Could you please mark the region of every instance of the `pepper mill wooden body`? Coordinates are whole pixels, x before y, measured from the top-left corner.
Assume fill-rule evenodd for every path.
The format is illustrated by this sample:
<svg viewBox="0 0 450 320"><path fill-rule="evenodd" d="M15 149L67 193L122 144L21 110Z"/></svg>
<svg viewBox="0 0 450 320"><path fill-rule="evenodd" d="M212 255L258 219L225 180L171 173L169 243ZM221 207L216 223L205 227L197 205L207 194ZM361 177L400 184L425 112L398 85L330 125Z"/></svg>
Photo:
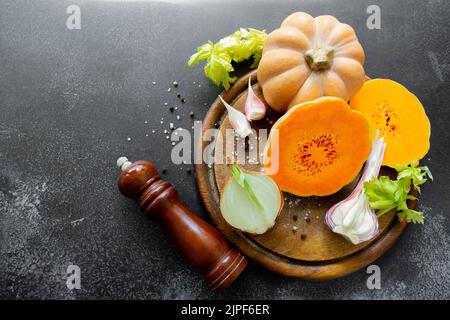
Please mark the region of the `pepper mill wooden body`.
<svg viewBox="0 0 450 320"><path fill-rule="evenodd" d="M137 161L132 163L123 157L117 161L117 165L121 168L122 172L118 180L119 189L122 194L137 201L143 213L147 216L158 221L162 224L180 252L192 268L204 275L210 287L214 290L223 290L233 282L246 267L247 261L239 251L230 247L225 239L216 229L194 214L182 204L174 187L168 182L160 178L154 165L148 161Z"/></svg>

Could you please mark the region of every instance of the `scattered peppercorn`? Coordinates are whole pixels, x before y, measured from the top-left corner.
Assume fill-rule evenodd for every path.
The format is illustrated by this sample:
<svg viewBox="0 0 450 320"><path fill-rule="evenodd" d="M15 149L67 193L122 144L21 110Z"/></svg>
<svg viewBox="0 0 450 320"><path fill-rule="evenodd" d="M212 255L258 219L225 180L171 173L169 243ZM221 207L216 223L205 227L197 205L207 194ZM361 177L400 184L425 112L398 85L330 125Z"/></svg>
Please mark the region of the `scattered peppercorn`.
<svg viewBox="0 0 450 320"><path fill-rule="evenodd" d="M170 112L174 112L174 108L172 107L170 107L169 110Z"/></svg>
<svg viewBox="0 0 450 320"><path fill-rule="evenodd" d="M162 173L165 174L167 173L167 170L166 169L162 169Z"/></svg>
<svg viewBox="0 0 450 320"><path fill-rule="evenodd" d="M189 115L192 119L194 116L194 112L191 111L189 114Z"/></svg>
<svg viewBox="0 0 450 320"><path fill-rule="evenodd" d="M191 174L191 169L188 169L186 170L187 174Z"/></svg>
<svg viewBox="0 0 450 320"><path fill-rule="evenodd" d="M294 221L297 221L298 217L297 215L293 215L293 217L292 217Z"/></svg>
<svg viewBox="0 0 450 320"><path fill-rule="evenodd" d="M301 240L305 240L306 239L306 235L305 234L301 234Z"/></svg>
<svg viewBox="0 0 450 320"><path fill-rule="evenodd" d="M177 81L173 81L173 85L174 87L178 87L178 82Z"/></svg>
<svg viewBox="0 0 450 320"><path fill-rule="evenodd" d="M181 102L184 103L186 102L185 98L181 98Z"/></svg>
<svg viewBox="0 0 450 320"><path fill-rule="evenodd" d="M220 126L220 125L217 121L214 125L215 128L219 128Z"/></svg>
<svg viewBox="0 0 450 320"><path fill-rule="evenodd" d="M305 221L308 223L310 223L310 218L309 217L305 217Z"/></svg>
<svg viewBox="0 0 450 320"><path fill-rule="evenodd" d="M181 98L181 94L179 93L177 93L177 98Z"/></svg>

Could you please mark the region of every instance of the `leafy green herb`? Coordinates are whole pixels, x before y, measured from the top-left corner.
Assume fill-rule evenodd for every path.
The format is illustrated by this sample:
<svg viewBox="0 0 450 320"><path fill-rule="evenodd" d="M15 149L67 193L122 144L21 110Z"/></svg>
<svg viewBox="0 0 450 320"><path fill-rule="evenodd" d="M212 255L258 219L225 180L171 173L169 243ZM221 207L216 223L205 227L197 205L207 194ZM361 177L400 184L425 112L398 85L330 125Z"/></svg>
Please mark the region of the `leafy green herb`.
<svg viewBox="0 0 450 320"><path fill-rule="evenodd" d="M414 210L410 209L406 209L398 212L397 213L398 218L401 222L406 220L409 223L413 223L424 224L424 219L423 212L421 212Z"/></svg>
<svg viewBox="0 0 450 320"><path fill-rule="evenodd" d="M215 44L211 41L199 47L196 53L191 56L188 62L188 66L191 67L203 60L207 61L204 70L205 74L211 81L217 85L222 85L227 91L231 84L235 82L237 78L229 75L234 69L231 62L240 62L253 57L253 63L250 68L256 68L261 58L263 46L267 35L263 29L262 31L252 28L241 28L233 34L222 39Z"/></svg>
<svg viewBox="0 0 450 320"><path fill-rule="evenodd" d="M410 209L407 206L407 200L412 200L416 198L409 194L411 182L406 179L402 179L393 181L388 176L383 176L378 178L374 178L364 184L365 195L368 197L370 206L377 211L377 216L379 217L391 210L396 209L399 218L402 222L405 218L410 217L411 222L423 223L423 214Z"/></svg>
<svg viewBox="0 0 450 320"><path fill-rule="evenodd" d="M245 174L237 165L233 164L232 167L232 173L233 177L238 184L244 189L255 204L261 208L262 208L262 206L259 200L252 189L245 177Z"/></svg>
<svg viewBox="0 0 450 320"><path fill-rule="evenodd" d="M416 198L409 194L411 187L420 192L420 186L427 181L427 177L433 180L430 170L425 166L419 167L417 161L408 166L397 167L398 175L396 180L392 180L386 176L382 176L378 178L374 178L364 184L365 193L369 200L370 206L377 211L377 216L381 216L390 210L395 209L399 220L415 223L424 224L424 219L423 212L409 209L407 205L407 200L415 200Z"/></svg>

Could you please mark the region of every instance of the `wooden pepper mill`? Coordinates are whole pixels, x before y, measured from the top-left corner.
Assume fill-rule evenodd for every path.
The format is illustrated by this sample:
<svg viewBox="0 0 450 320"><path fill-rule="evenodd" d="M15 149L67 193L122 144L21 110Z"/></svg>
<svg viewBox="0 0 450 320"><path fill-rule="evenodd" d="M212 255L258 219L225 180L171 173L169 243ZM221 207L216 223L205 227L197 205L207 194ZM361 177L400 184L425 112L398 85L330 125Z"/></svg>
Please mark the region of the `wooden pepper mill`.
<svg viewBox="0 0 450 320"><path fill-rule="evenodd" d="M239 251L230 247L222 235L213 227L195 215L182 204L174 187L168 182L161 179L154 165L148 161L138 161L131 163L126 157L121 157L116 161L122 172L118 180L119 191L124 195L137 201L143 213L147 216L159 221L165 228L170 236L174 241L176 246L191 267L201 273L213 290L222 290L229 286L240 274L246 268L247 260Z"/></svg>

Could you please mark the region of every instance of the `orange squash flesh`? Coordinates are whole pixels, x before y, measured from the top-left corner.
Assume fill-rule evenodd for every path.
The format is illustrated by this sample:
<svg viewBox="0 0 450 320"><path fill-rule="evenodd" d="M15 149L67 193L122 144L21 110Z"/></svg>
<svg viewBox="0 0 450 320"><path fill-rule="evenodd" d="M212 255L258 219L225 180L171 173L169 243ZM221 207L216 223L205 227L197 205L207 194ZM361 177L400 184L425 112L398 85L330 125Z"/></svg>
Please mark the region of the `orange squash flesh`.
<svg viewBox="0 0 450 320"><path fill-rule="evenodd" d="M292 108L273 125L264 154L264 163L266 171L276 182L281 190L300 196L323 196L335 193L348 184L356 177L368 157L370 150L369 128L367 120L360 112L352 111L343 99L331 97L325 97L303 103ZM278 157L274 156L271 160L272 152L278 145ZM274 164L278 158L278 165ZM279 169L273 171L273 167Z"/></svg>
<svg viewBox="0 0 450 320"><path fill-rule="evenodd" d="M421 103L417 97L400 84L394 81L386 79L374 79L365 82L361 90L350 100L350 107L355 110L362 112L366 117L369 123L370 135L371 139L375 138L376 131L380 130L380 136L384 136L387 145L383 161L383 165L394 167L407 165L416 160L422 159L428 151L430 146L430 123L428 118Z"/></svg>

